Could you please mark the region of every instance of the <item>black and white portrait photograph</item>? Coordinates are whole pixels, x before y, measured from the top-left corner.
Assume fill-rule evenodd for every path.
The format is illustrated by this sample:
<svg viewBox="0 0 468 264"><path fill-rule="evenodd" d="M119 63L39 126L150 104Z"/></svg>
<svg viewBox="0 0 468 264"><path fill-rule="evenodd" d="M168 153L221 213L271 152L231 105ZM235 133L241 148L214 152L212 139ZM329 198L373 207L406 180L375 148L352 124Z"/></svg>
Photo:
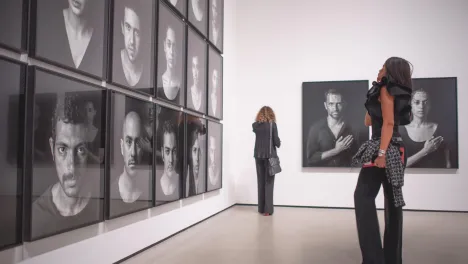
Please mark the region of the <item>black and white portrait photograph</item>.
<svg viewBox="0 0 468 264"><path fill-rule="evenodd" d="M223 49L223 35L224 29L223 31L224 21L224 0L210 0L209 7L209 15L210 13L209 22L209 38L210 42L218 48L222 53Z"/></svg>
<svg viewBox="0 0 468 264"><path fill-rule="evenodd" d="M24 110L25 72L26 66L0 57L0 125L3 129L0 130L0 167L1 171L0 182L0 207L2 211L0 215L0 250L6 247L18 244L22 241L22 205L21 201L22 193L22 187L21 182L23 168L24 126Z"/></svg>
<svg viewBox="0 0 468 264"><path fill-rule="evenodd" d="M369 128L364 125L364 113L362 108L365 101L367 92L369 88L368 81L330 81L326 82L303 82L302 99L303 132L302 136L303 148L303 167L351 167L351 159L363 142L369 139Z"/></svg>
<svg viewBox="0 0 468 264"><path fill-rule="evenodd" d="M106 92L98 87L33 67L31 71L34 75L35 96L34 94L33 133L34 141L32 146L34 153L32 168L31 191L31 227L29 239L34 240L64 232L98 222L103 219L103 200L102 185L104 178L105 115Z"/></svg>
<svg viewBox="0 0 468 264"><path fill-rule="evenodd" d="M185 101L185 66L184 64L186 47L185 26L181 19L176 16L165 4L161 4L159 9L158 52L157 98L173 103L177 105L183 106Z"/></svg>
<svg viewBox="0 0 468 264"><path fill-rule="evenodd" d="M153 151L154 105L152 102L148 102L118 93L114 92L112 96L112 101L111 114L113 118L111 129L111 143L110 150L113 157L110 166L110 177L109 181L110 187L109 196L109 218L113 218L146 209L152 206L152 177L153 173L152 164Z"/></svg>
<svg viewBox="0 0 468 264"><path fill-rule="evenodd" d="M399 128L400 132L406 147L407 163L407 168L439 168L454 169L459 168L458 159L457 93L457 78L419 78L413 80L413 89L411 102L412 112L412 121L407 125Z"/></svg>
<svg viewBox="0 0 468 264"><path fill-rule="evenodd" d="M156 180L155 184L156 188L156 205L177 200L181 198L182 190L181 191L184 159L184 144L184 116L182 112L163 107L158 105L157 116L157 133L158 149L156 165Z"/></svg>
<svg viewBox="0 0 468 264"><path fill-rule="evenodd" d="M207 139L208 147L208 155L207 162L208 160L207 169L207 191L211 191L213 190L220 189L222 185L222 124L212 121L208 121L208 135Z"/></svg>
<svg viewBox="0 0 468 264"><path fill-rule="evenodd" d="M134 90L147 93L153 95L154 90L153 86L154 58L154 50L153 45L155 28L154 27L155 13L157 1L147 0L114 0L113 15L112 60L112 83Z"/></svg>
<svg viewBox="0 0 468 264"><path fill-rule="evenodd" d="M209 49L208 78L208 115L214 118L218 119L222 119L223 115L223 59L220 54L210 47Z"/></svg>
<svg viewBox="0 0 468 264"><path fill-rule="evenodd" d="M207 91L206 78L207 62L206 64L207 50L207 45L200 36L190 29L189 28L188 37L188 46L187 69L187 108L202 113L206 113L206 97Z"/></svg>
<svg viewBox="0 0 468 264"><path fill-rule="evenodd" d="M208 0L188 0L188 19L191 24L200 31L202 35L206 36L208 23Z"/></svg>
<svg viewBox="0 0 468 264"><path fill-rule="evenodd" d="M185 17L186 17L186 14L187 0L165 0L172 6Z"/></svg>
<svg viewBox="0 0 468 264"><path fill-rule="evenodd" d="M184 184L184 197L188 197L204 193L206 190L206 163L207 159L206 144L207 129L206 120L192 115L186 114L186 157L187 161Z"/></svg>
<svg viewBox="0 0 468 264"><path fill-rule="evenodd" d="M26 40L27 14L22 10L26 10L28 2L27 0L2 0L0 3L0 25L4 25L0 27L0 46L15 50L21 50L25 49Z"/></svg>
<svg viewBox="0 0 468 264"><path fill-rule="evenodd" d="M105 26L106 16L106 0L37 0L36 21L31 24L36 26L34 48L36 57L44 59L51 63L56 64L101 78L105 77L104 64L105 54L107 51L105 44L106 32Z"/></svg>

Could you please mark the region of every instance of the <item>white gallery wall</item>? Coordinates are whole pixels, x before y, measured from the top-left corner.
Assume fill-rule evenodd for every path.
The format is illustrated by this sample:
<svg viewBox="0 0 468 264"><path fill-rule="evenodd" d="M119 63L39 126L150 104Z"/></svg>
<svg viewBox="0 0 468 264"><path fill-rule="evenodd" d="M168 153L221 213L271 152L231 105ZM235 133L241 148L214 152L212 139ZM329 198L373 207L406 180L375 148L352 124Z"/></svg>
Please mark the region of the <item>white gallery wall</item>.
<svg viewBox="0 0 468 264"><path fill-rule="evenodd" d="M101 223L40 240L0 252L0 263L5 264L14 263L37 264L47 264L58 263L77 264L90 263L111 264L170 236L231 206L235 203L235 174L237 165L230 162L233 156L237 155L237 150L229 139L235 135L236 124L234 119L237 114L235 101L224 100L224 120L222 121L224 130L223 147L223 188L219 190L182 200ZM225 0L224 35L224 98L235 97L236 62L235 49L236 39L236 0ZM0 49L0 54L15 57L13 53Z"/></svg>
<svg viewBox="0 0 468 264"><path fill-rule="evenodd" d="M276 177L274 203L280 205L339 207L354 207L353 196L359 169L346 169L302 168L302 81L369 80L370 85L376 76L387 57L398 56L408 59L414 66L414 77L458 77L458 108L459 154L460 170L422 170L408 169L405 180L404 193L408 209L441 210L459 210L468 211L468 166L468 153L466 148L468 141L464 135L468 132L468 105L463 103L468 97L468 15L468 1L464 0L358 0L354 1L340 0L321 1L317 0L237 0L237 83L235 92L242 101L237 107L236 174L238 178L236 182L237 203L257 204L257 183L253 150L255 138L251 125L259 108L264 105L271 105L276 113L282 146L278 151L284 171ZM383 207L383 196L381 190L377 202L378 207Z"/></svg>

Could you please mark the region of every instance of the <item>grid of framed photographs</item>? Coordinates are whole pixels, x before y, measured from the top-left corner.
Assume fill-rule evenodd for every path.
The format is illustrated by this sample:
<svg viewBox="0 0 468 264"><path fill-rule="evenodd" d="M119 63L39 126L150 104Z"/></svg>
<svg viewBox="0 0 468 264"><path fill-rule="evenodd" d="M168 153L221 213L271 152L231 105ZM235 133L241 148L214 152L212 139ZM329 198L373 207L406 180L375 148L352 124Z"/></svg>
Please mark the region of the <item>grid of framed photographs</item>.
<svg viewBox="0 0 468 264"><path fill-rule="evenodd" d="M0 31L0 48L35 59L31 65L26 64L23 58L0 56L0 82L4 111L0 111L1 121L5 128L0 156L1 169L9 176L0 178L0 205L4 210L0 216L0 250L18 245L25 241L33 241L185 198L222 188L222 79L223 25L224 1L220 0L26 0L7 0L0 3L0 19L7 21Z"/></svg>

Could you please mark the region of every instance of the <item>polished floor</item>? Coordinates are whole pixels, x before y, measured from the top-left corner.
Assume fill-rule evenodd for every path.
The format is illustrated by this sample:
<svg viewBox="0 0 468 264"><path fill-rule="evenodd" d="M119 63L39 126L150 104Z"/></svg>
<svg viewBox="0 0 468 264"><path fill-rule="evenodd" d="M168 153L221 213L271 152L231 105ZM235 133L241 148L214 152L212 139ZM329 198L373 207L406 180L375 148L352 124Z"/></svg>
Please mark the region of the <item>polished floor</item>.
<svg viewBox="0 0 468 264"><path fill-rule="evenodd" d="M259 215L254 206L235 206L139 254L123 263L130 264L184 264L189 263L212 264L235 264L239 263L246 264L303 263L326 264L361 264L361 259L355 226L354 210L293 208L276 207L274 215L267 217ZM404 212L403 264L468 264L468 214L456 213ZM383 211L378 211L382 230L383 227Z"/></svg>

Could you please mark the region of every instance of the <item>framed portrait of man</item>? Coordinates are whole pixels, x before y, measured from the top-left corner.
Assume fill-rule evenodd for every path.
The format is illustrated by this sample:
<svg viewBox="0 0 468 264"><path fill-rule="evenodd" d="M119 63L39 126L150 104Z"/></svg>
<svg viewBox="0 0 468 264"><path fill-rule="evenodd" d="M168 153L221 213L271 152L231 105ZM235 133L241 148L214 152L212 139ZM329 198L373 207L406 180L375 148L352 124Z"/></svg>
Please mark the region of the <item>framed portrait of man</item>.
<svg viewBox="0 0 468 264"><path fill-rule="evenodd" d="M221 55L210 46L209 49L208 77L208 116L221 120L223 117L223 59Z"/></svg>
<svg viewBox="0 0 468 264"><path fill-rule="evenodd" d="M206 37L207 36L208 18L208 0L188 0L188 20L202 35Z"/></svg>
<svg viewBox="0 0 468 264"><path fill-rule="evenodd" d="M154 69L155 65L154 54L155 29L157 9L159 1L145 0L112 0L112 33L111 44L112 48L111 63L112 67L111 74L111 82L116 85L135 91L151 95L154 95Z"/></svg>
<svg viewBox="0 0 468 264"><path fill-rule="evenodd" d="M101 79L105 79L106 66L105 62L107 51L107 31L106 27L107 15L107 9L106 0L32 0L31 32L32 32L31 50L34 57L59 66Z"/></svg>
<svg viewBox="0 0 468 264"><path fill-rule="evenodd" d="M458 124L458 116L457 111L458 107L457 96L457 77L444 77L440 78L413 78L413 89L411 101L412 115L412 119L410 123L398 129L405 144L407 161L407 168L452 169L459 169Z"/></svg>
<svg viewBox="0 0 468 264"><path fill-rule="evenodd" d="M1 47L16 51L27 51L27 41L28 19L28 12L29 0L2 0L0 3L0 25L4 25L0 27L0 47Z"/></svg>
<svg viewBox="0 0 468 264"><path fill-rule="evenodd" d="M187 0L165 0L168 4L178 12L184 17L188 16L187 15L186 9L187 7Z"/></svg>
<svg viewBox="0 0 468 264"><path fill-rule="evenodd" d="M208 134L207 141L208 145L207 171L207 192L219 189L222 187L222 144L223 128L221 123L215 122L208 120Z"/></svg>
<svg viewBox="0 0 468 264"><path fill-rule="evenodd" d="M179 200L182 196L182 183L184 168L184 131L185 125L183 112L157 105L157 127L156 131L157 139L156 166L155 193L156 200L155 204L158 205L169 202Z"/></svg>
<svg viewBox="0 0 468 264"><path fill-rule="evenodd" d="M154 127L155 105L151 102L142 100L116 92L112 92L110 136L110 154L112 157L109 167L108 213L107 216L110 219L125 215L146 209L151 207L153 203L153 154L154 136L153 138Z"/></svg>
<svg viewBox="0 0 468 264"><path fill-rule="evenodd" d="M198 195L206 192L206 161L207 156L206 147L207 125L206 119L192 115L186 113L186 161L183 187L184 197L188 197Z"/></svg>
<svg viewBox="0 0 468 264"><path fill-rule="evenodd" d="M368 81L356 80L358 81L337 81L315 82L304 82L302 86L302 110L303 126L302 130L303 156L303 167L351 167L351 159L363 142L369 139L369 128L365 126L363 121L365 112L364 104L366 99L366 95L369 88Z"/></svg>
<svg viewBox="0 0 468 264"><path fill-rule="evenodd" d="M209 0L209 26L208 24L209 32L209 40L221 53L223 52L224 24L224 0Z"/></svg>
<svg viewBox="0 0 468 264"><path fill-rule="evenodd" d="M20 63L4 57L0 56L0 125L3 129L0 130L0 166L1 170L0 185L0 206L1 210L0 219L0 250L20 244L22 241L22 200L23 187L22 183L24 152L25 114L24 116L25 106L26 68L26 64Z"/></svg>
<svg viewBox="0 0 468 264"><path fill-rule="evenodd" d="M179 106L184 106L185 100L185 76L186 32L186 27L182 20L169 8L165 4L161 3L159 9L158 36L158 57L157 92L157 97L162 100L166 101Z"/></svg>
<svg viewBox="0 0 468 264"><path fill-rule="evenodd" d="M206 114L207 106L206 100L207 90L206 80L207 62L207 44L203 40L196 32L189 28L188 33L188 43L187 66L187 74L186 105L188 109L201 113Z"/></svg>
<svg viewBox="0 0 468 264"><path fill-rule="evenodd" d="M103 220L103 202L104 198L103 189L105 162L104 158L105 138L106 102L106 91L97 86L34 66L30 68L30 86L34 88L33 105L27 114L32 114L32 149L32 162L29 175L26 184L30 190L26 193L29 218L27 240L31 241L65 232L99 222Z"/></svg>

